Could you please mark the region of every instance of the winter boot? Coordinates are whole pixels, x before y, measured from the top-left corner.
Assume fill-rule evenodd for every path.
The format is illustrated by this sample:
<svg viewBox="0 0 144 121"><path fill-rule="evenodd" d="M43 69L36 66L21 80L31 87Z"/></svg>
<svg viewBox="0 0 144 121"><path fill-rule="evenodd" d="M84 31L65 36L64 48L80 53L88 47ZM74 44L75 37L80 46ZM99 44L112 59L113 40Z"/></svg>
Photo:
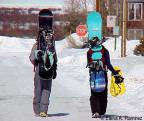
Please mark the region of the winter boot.
<svg viewBox="0 0 144 121"><path fill-rule="evenodd" d="M39 116L40 114L40 117L47 117L48 115L48 114L44 112L40 112Z"/></svg>
<svg viewBox="0 0 144 121"><path fill-rule="evenodd" d="M100 117L99 113L95 112L97 113L92 114L92 118L99 118Z"/></svg>

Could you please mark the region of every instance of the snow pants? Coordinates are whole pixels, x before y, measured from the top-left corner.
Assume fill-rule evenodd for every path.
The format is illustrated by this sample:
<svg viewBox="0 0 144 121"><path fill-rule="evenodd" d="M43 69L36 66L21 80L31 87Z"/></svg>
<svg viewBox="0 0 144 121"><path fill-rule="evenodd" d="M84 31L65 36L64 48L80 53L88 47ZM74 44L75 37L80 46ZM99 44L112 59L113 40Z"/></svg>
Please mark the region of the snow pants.
<svg viewBox="0 0 144 121"><path fill-rule="evenodd" d="M35 74L34 81L34 92L33 105L33 109L35 114L40 114L38 113L43 112L47 113L48 109L49 101L51 90L52 80L45 80L39 79L41 78L37 75L39 74Z"/></svg>
<svg viewBox="0 0 144 121"><path fill-rule="evenodd" d="M100 115L104 115L106 113L107 103L107 88L106 90L102 92L96 93L92 91L91 90L90 102L91 110L92 114L98 113Z"/></svg>

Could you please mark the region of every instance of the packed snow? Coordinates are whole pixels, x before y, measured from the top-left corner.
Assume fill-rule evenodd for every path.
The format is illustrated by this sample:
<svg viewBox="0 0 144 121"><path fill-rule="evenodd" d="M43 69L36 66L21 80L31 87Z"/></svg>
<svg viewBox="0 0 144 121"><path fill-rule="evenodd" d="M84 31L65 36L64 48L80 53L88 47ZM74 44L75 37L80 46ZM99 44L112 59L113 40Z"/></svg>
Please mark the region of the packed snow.
<svg viewBox="0 0 144 121"><path fill-rule="evenodd" d="M56 42L56 49L58 57L58 73L57 78L53 81L52 90L49 109L48 113L49 117L45 118L35 117L33 111L32 107L33 93L33 75L34 77L33 67L29 60L29 56L32 46L35 41L34 39L27 39L12 37L6 37L0 36L0 78L0 121L43 121L47 120L52 121L87 121L96 120L91 118L90 108L89 101L90 92L89 83L89 77L88 68L86 68L86 53L88 49L80 49L73 48L72 44L68 42L68 38ZM143 95L144 87L144 70L143 72L144 64L144 57L140 56L135 56L133 53L134 48L140 41L136 40L127 41L127 57L121 59L120 55L121 37L117 38L117 39L117 48L118 49L114 50L114 38L108 39L104 44L106 48L110 51L111 61L114 66L120 66L124 73L125 82L127 90L125 94L117 97L112 97L109 93L108 99L107 115L124 116L133 117L142 117L144 120L144 93ZM72 34L72 42L80 46L83 44L80 39L76 34ZM108 72L109 78L111 73Z"/></svg>

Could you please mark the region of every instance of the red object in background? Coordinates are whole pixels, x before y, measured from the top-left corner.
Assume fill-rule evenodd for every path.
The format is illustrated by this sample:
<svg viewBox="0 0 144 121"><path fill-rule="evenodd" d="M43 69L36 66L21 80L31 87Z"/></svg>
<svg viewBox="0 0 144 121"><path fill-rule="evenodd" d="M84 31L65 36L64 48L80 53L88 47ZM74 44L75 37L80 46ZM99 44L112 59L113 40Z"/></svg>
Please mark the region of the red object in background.
<svg viewBox="0 0 144 121"><path fill-rule="evenodd" d="M87 29L86 25L78 25L76 29L76 31L77 35L81 37L85 37L87 33Z"/></svg>

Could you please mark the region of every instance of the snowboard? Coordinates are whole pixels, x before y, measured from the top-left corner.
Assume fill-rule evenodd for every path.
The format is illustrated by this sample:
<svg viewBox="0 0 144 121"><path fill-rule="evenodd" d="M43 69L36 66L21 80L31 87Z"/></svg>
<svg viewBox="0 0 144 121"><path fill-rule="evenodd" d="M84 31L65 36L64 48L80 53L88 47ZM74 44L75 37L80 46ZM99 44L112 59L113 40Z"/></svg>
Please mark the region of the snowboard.
<svg viewBox="0 0 144 121"><path fill-rule="evenodd" d="M89 12L87 16L87 22L86 20L88 35L88 47L95 51L95 53L91 55L92 61L93 59L95 64L96 63L98 59L99 61L102 57L102 53L100 52L102 49L102 42L101 44L102 36L102 18L100 13L95 11L91 11L93 12ZM106 87L106 83L105 72L100 70L101 71L97 70L93 70L95 71L90 71L90 87L93 92L100 92L104 91ZM94 38L97 37L99 42L99 43L96 44L96 46L92 46L93 41L94 42L93 38ZM96 59L96 62L95 61Z"/></svg>
<svg viewBox="0 0 144 121"><path fill-rule="evenodd" d="M42 9L39 13L39 17L38 15L39 21L39 28L38 26L39 30L39 34L40 38L39 40L41 45L40 45L41 47L39 48L44 49L47 43L48 46L49 45L53 46L54 48L55 44L55 43L53 39L53 33L54 35L53 30L53 15L51 11L52 10L46 9Z"/></svg>
<svg viewBox="0 0 144 121"><path fill-rule="evenodd" d="M40 64L39 62L39 76L43 79L52 79L53 75L53 72L51 68L54 62L54 57L53 57L55 53L55 42L53 38L53 15L51 10L47 9L42 9L39 13L39 17L38 15L39 21L39 33L38 37L39 35L38 42L38 50L42 51L43 54L42 59L43 60Z"/></svg>
<svg viewBox="0 0 144 121"><path fill-rule="evenodd" d="M121 84L116 84L115 81L114 75L111 75L111 79L110 83L111 81L110 88L110 94L115 97L121 95L122 95L126 92L126 88L124 82L120 83ZM122 77L123 73L120 67L116 66L113 68L117 71L119 71L119 73Z"/></svg>
<svg viewBox="0 0 144 121"><path fill-rule="evenodd" d="M87 63L88 61L87 67L90 68L90 86L92 91L95 92L101 92L105 90L106 86L106 76L105 72L106 74L105 68L102 61L103 59L103 49L102 51L103 47L100 45L89 49L87 53Z"/></svg>
<svg viewBox="0 0 144 121"><path fill-rule="evenodd" d="M91 11L93 12L89 12L87 16L87 23L86 21L87 25L88 37L88 41L89 41L94 37L98 37L99 40L102 40L102 18L100 13L95 11Z"/></svg>
<svg viewBox="0 0 144 121"><path fill-rule="evenodd" d="M39 19L39 28L42 28L46 26L50 27L52 30L53 24L53 15L51 11L52 10L46 9L42 9L39 13L39 17L38 15Z"/></svg>
<svg viewBox="0 0 144 121"><path fill-rule="evenodd" d="M90 71L90 87L93 92L103 92L104 91L106 87L106 83L104 71Z"/></svg>

